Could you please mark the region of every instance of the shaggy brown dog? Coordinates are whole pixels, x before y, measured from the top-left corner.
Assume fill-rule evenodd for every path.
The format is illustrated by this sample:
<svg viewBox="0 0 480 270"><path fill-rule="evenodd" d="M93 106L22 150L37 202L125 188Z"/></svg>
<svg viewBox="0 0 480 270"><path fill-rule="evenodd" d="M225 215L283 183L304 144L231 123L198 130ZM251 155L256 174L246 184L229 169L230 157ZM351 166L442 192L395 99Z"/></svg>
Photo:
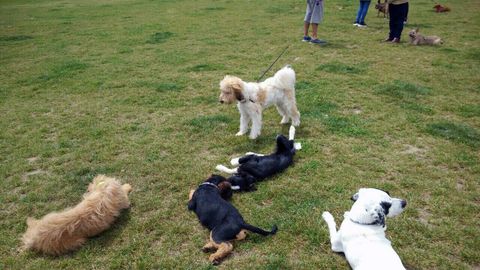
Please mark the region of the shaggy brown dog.
<svg viewBox="0 0 480 270"><path fill-rule="evenodd" d="M378 0L376 6L375 4L375 9L377 9L378 10L377 15L378 18L380 15L380 13L384 13L383 14L384 19L385 17L389 18L389 15L386 9L387 4L386 0L384 1L386 2L380 2L382 1Z"/></svg>
<svg viewBox="0 0 480 270"><path fill-rule="evenodd" d="M417 29L412 29L409 33L410 40L410 44L415 45L438 45L443 43L443 42L440 37L436 36L424 36L420 34L419 33L419 28L415 28Z"/></svg>
<svg viewBox="0 0 480 270"><path fill-rule="evenodd" d="M97 175L88 187L88 191L83 197L83 201L74 207L65 210L61 212L55 212L48 214L39 220L32 218L27 219L28 228L22 239L24 245L24 249L32 250L51 255L60 255L78 248L85 242L87 238L96 235L109 228L122 209L128 208L130 205L128 194L132 188L128 183L123 185L114 178L111 178L104 175Z"/></svg>

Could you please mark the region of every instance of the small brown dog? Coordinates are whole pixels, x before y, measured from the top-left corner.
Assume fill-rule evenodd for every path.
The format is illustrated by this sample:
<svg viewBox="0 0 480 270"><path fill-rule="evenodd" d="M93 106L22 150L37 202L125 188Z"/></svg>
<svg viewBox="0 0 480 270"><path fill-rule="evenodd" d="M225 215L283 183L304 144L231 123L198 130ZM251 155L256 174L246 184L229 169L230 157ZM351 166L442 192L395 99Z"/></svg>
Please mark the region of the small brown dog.
<svg viewBox="0 0 480 270"><path fill-rule="evenodd" d="M418 33L419 32L419 28L415 28L417 29L412 29L409 33L410 40L410 44L415 45L438 45L443 43L443 42L440 37L436 36L424 36Z"/></svg>
<svg viewBox="0 0 480 270"><path fill-rule="evenodd" d="M83 200L77 206L65 210L61 212L55 212L48 214L39 220L32 218L27 219L28 228L22 239L24 245L24 249L32 250L51 255L60 255L78 248L85 242L87 238L96 235L109 228L122 209L129 208L130 204L128 194L132 188L128 183L123 185L114 178L111 178L104 175L97 175L88 186L88 192L83 196Z"/></svg>
<svg viewBox="0 0 480 270"><path fill-rule="evenodd" d="M439 13L444 12L448 12L452 10L449 7L441 5L442 4L437 4L433 7L435 10L435 12Z"/></svg>
<svg viewBox="0 0 480 270"><path fill-rule="evenodd" d="M388 18L389 16L387 11L387 7L386 7L388 4L386 0L382 4L381 0L378 0L376 6L375 4L375 9L377 9L377 17L379 17L381 12L382 13L384 18L386 17Z"/></svg>

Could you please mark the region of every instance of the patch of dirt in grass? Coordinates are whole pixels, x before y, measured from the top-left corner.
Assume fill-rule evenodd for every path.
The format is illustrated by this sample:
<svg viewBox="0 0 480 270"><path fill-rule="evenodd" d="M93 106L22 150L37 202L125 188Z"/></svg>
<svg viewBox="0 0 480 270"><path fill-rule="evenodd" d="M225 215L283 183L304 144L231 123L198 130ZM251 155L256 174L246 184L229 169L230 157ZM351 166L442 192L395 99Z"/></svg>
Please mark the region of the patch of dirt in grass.
<svg viewBox="0 0 480 270"><path fill-rule="evenodd" d="M426 209L418 208L419 217L419 221L423 224L427 226L431 226L431 224L429 222L430 216L431 218L431 213L427 210Z"/></svg>
<svg viewBox="0 0 480 270"><path fill-rule="evenodd" d="M40 169L36 169L38 170L34 170L26 173L22 176L22 178L24 181L28 181L28 178L31 176L42 174L46 174L47 172Z"/></svg>
<svg viewBox="0 0 480 270"><path fill-rule="evenodd" d="M463 191L464 189L464 185L465 185L463 180L458 180L456 184L456 189L459 191Z"/></svg>
<svg viewBox="0 0 480 270"><path fill-rule="evenodd" d="M413 155L414 155L419 158L423 158L426 152L426 149L419 148L415 146L406 144L408 145L405 145L405 150L401 152L402 154Z"/></svg>
<svg viewBox="0 0 480 270"><path fill-rule="evenodd" d="M38 157L29 157L31 158L27 158L28 163L30 163L30 164L35 162L40 158Z"/></svg>

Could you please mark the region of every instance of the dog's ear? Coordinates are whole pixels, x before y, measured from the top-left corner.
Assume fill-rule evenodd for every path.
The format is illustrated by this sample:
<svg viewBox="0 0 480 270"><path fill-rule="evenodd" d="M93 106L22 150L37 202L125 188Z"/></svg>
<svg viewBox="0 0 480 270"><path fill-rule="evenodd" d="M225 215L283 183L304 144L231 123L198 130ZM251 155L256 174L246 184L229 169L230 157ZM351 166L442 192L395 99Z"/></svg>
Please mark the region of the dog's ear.
<svg viewBox="0 0 480 270"><path fill-rule="evenodd" d="M355 202L356 201L357 201L359 197L359 193L355 193L351 198L351 200Z"/></svg>
<svg viewBox="0 0 480 270"><path fill-rule="evenodd" d="M240 84L236 83L235 83L231 85L232 88L235 96L238 101L244 101L245 99L245 98L242 92L242 88Z"/></svg>
<svg viewBox="0 0 480 270"><path fill-rule="evenodd" d="M228 200L233 196L233 193L231 183L227 181L224 181L219 184L218 185L219 191L220 189L220 194L223 199Z"/></svg>

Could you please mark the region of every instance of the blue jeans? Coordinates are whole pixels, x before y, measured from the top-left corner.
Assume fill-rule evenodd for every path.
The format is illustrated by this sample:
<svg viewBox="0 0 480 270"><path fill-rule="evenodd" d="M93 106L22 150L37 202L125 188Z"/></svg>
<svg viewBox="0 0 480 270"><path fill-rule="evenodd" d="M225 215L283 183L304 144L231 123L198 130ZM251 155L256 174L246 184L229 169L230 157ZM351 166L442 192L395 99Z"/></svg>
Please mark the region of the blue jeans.
<svg viewBox="0 0 480 270"><path fill-rule="evenodd" d="M356 20L355 22L361 24L365 24L365 22L364 22L369 6L371 2L372 1L360 1L360 5L358 10Z"/></svg>

